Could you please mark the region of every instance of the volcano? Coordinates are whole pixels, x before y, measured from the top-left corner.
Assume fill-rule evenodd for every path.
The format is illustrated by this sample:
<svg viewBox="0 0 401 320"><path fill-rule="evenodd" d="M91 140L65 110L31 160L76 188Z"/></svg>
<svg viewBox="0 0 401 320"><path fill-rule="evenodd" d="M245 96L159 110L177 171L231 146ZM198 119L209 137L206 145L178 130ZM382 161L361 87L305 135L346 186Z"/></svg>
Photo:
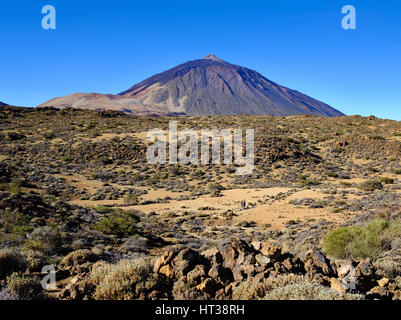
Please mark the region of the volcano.
<svg viewBox="0 0 401 320"><path fill-rule="evenodd" d="M190 61L153 76L116 95L90 94L80 93L60 98L52 99L38 107L51 106L58 108L71 107L75 108L105 110L118 110L137 115L155 114L162 115L178 114L193 115L237 115L241 114L260 115L268 114L278 116L305 114L334 117L344 114L324 103L299 92L285 87L267 79L259 73L250 69L229 63L210 53L202 59Z"/></svg>

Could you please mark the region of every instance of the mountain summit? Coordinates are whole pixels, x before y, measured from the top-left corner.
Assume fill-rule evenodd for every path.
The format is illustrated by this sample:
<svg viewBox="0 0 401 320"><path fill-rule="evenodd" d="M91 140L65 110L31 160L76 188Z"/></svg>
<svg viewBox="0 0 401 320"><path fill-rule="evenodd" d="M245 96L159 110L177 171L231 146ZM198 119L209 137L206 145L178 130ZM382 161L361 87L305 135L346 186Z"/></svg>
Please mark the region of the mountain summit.
<svg viewBox="0 0 401 320"><path fill-rule="evenodd" d="M203 59L216 61L218 62L225 63L225 61L224 61L213 54L210 54L206 55Z"/></svg>
<svg viewBox="0 0 401 320"><path fill-rule="evenodd" d="M302 114L311 114L323 116L339 116L344 114L326 104L294 90L279 85L267 79L258 72L226 62L211 53L201 59L190 61L153 76L116 95L84 94L77 94L61 98L54 99L40 106L68 107L91 109L112 109L134 114L164 114L211 115L228 115L249 114L256 115L269 114L279 116Z"/></svg>

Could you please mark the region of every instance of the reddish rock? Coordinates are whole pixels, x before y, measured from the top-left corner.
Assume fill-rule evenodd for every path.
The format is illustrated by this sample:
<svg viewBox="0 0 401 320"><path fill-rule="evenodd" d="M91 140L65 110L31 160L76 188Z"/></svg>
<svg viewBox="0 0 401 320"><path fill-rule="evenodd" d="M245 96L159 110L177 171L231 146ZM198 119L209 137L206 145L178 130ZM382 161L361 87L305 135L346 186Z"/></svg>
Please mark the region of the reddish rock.
<svg viewBox="0 0 401 320"><path fill-rule="evenodd" d="M336 272L331 264L329 259L321 252L316 250L309 250L303 260L304 266L306 272L312 274L317 274L317 273L330 277L336 276Z"/></svg>
<svg viewBox="0 0 401 320"><path fill-rule="evenodd" d="M347 291L343 286L341 281L337 278L331 278L330 281L330 285L331 289L332 289L340 293L346 293Z"/></svg>
<svg viewBox="0 0 401 320"><path fill-rule="evenodd" d="M255 265L256 261L255 257L256 251L251 247L244 241L239 239L231 238L226 240L221 241L218 245L219 251L223 258L223 267L231 270L234 280L241 281L255 274Z"/></svg>
<svg viewBox="0 0 401 320"><path fill-rule="evenodd" d="M221 286L218 285L216 281L210 278L207 278L199 284L196 288L203 293L206 293L213 296L216 292Z"/></svg>
<svg viewBox="0 0 401 320"><path fill-rule="evenodd" d="M173 260L177 253L175 250L171 249L167 249L162 256L157 259L154 265L154 271L155 273L159 273L160 268L167 265L171 263L172 259Z"/></svg>
<svg viewBox="0 0 401 320"><path fill-rule="evenodd" d="M189 271L193 270L196 265L201 264L202 264L201 258L198 252L192 249L188 248L181 250L171 263L174 269L176 276L179 278L183 276L186 276Z"/></svg>
<svg viewBox="0 0 401 320"><path fill-rule="evenodd" d="M274 261L281 261L282 255L282 247L278 246L271 245L267 243L262 243L261 246L260 252L265 256Z"/></svg>
<svg viewBox="0 0 401 320"><path fill-rule="evenodd" d="M192 271L188 272L187 277L188 284L192 285L196 285L200 283L201 281L205 279L206 275L206 267L203 265L196 265L194 269Z"/></svg>

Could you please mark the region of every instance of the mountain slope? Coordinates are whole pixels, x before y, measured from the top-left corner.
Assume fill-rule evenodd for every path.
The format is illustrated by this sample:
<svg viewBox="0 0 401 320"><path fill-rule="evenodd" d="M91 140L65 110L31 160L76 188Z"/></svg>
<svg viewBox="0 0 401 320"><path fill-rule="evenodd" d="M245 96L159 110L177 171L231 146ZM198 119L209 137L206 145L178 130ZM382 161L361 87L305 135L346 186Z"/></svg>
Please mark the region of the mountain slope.
<svg viewBox="0 0 401 320"><path fill-rule="evenodd" d="M187 62L161 73L155 75L137 84L116 96L110 95L88 94L77 94L61 98L56 98L40 106L47 106L52 105L60 108L70 106L76 108L121 110L128 113L139 114L177 114L200 115L227 115L250 114L256 115L269 114L280 116L299 114L311 114L325 116L339 116L344 114L326 104L294 90L279 85L267 79L257 72L246 68L228 63L211 54L201 59Z"/></svg>
<svg viewBox="0 0 401 320"><path fill-rule="evenodd" d="M0 106L8 106L8 104L2 103L0 100Z"/></svg>
<svg viewBox="0 0 401 320"><path fill-rule="evenodd" d="M135 98L126 97L108 94L90 93L76 93L63 97L59 97L52 99L37 107L43 107L50 106L58 108L65 108L69 107L78 109L99 110L109 110L122 111L129 114L142 115L170 115L171 113L162 108L159 108L155 106L145 106L137 102Z"/></svg>

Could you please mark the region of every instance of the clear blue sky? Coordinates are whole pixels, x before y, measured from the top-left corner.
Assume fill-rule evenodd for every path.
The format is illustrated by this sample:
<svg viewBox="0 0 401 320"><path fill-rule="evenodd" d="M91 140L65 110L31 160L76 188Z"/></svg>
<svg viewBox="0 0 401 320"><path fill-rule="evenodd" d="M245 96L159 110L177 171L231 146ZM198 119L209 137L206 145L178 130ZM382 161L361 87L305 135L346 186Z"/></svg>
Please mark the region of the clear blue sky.
<svg viewBox="0 0 401 320"><path fill-rule="evenodd" d="M375 115L381 117L401 120L401 0L307 0L303 1L275 0L252 1L186 0L142 1L130 0L97 1L57 0L35 1L2 0L0 4L0 101L15 105L35 106L57 96L62 96L77 92L119 93L147 77L189 60L200 58L209 53L213 53L226 61L256 70L272 81L300 91L329 104L347 114ZM47 4L54 5L57 11L57 30L46 31L41 28L41 8ZM354 5L357 11L357 30L343 30L341 8L347 4Z"/></svg>

